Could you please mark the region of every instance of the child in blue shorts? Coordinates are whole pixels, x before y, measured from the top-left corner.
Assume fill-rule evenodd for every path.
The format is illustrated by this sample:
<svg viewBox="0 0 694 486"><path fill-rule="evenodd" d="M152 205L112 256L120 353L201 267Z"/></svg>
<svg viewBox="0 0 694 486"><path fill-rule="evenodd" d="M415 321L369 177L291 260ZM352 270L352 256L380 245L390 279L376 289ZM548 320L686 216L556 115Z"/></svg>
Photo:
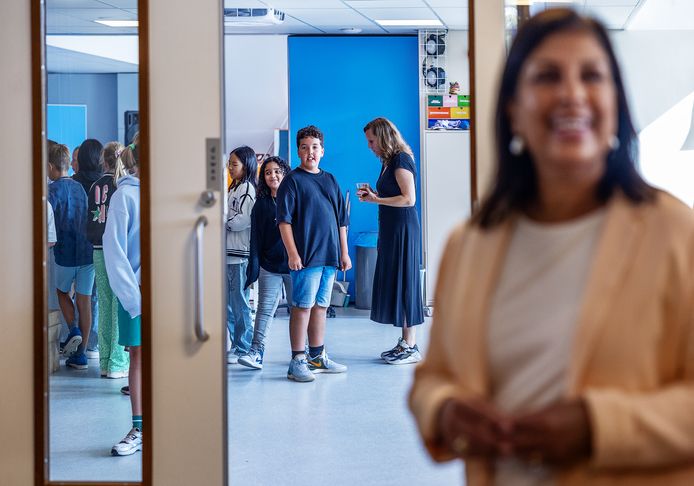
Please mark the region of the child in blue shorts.
<svg viewBox="0 0 694 486"><path fill-rule="evenodd" d="M326 310L329 305L337 268L346 271L352 266L348 253L346 229L348 222L344 201L338 184L333 175L319 168L319 163L324 153L324 135L316 126L309 126L297 131L297 143L300 165L286 176L279 187L277 195L277 222L287 253L293 291L290 324L290 335L292 358L287 375L288 379L300 382L309 382L315 380L314 373L343 373L348 367L330 360L324 348ZM309 357L305 353L305 339L308 331Z"/></svg>
<svg viewBox="0 0 694 486"><path fill-rule="evenodd" d="M91 327L91 298L94 281L93 251L91 243L87 239L86 231L87 213L87 195L81 185L67 176L70 165L70 153L68 148L61 144L54 144L49 148L48 161L48 176L53 181L48 187L48 200L53 209L57 240L54 247L56 286L59 305L64 318L71 330L63 346L63 353L67 357L66 366L83 370L88 368L88 363L84 348L88 340ZM79 312L79 326L75 325L75 310L70 294L74 283L77 308Z"/></svg>

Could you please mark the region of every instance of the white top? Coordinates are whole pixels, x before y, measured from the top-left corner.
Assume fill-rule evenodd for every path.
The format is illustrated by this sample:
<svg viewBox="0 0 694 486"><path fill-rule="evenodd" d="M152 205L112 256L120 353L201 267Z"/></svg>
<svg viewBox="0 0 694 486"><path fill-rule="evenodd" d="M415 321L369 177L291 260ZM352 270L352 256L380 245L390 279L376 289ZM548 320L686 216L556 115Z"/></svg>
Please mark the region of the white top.
<svg viewBox="0 0 694 486"><path fill-rule="evenodd" d="M57 237L54 216L54 212L51 204L47 199L47 241L49 244L53 244L57 242Z"/></svg>
<svg viewBox="0 0 694 486"><path fill-rule="evenodd" d="M558 401L563 395L566 385L566 375L572 350L575 329L594 250L600 233L605 211L599 210L566 223L544 224L535 222L523 217L519 220L513 234L497 288L493 296L488 333L489 356L493 401L501 412L509 415L538 410ZM536 485L553 484L550 472L542 467L531 467L516 461L505 460L497 462L496 485Z"/></svg>

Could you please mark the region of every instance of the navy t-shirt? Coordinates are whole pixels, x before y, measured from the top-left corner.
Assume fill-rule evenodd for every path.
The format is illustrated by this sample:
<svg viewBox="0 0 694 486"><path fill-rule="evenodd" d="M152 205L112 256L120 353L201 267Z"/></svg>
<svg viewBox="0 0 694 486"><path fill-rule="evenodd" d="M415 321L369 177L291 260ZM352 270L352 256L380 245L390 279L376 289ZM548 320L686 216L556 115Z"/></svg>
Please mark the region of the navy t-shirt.
<svg viewBox="0 0 694 486"><path fill-rule="evenodd" d="M344 202L338 183L332 174L321 170L316 175L299 168L295 168L284 178L278 190L277 199L277 223L288 223L292 225L292 230L296 246L304 267L331 266L338 267L340 259L339 227L349 225Z"/></svg>
<svg viewBox="0 0 694 486"><path fill-rule="evenodd" d="M81 185L68 177L63 177L48 185L48 198L53 208L57 237L57 242L54 248L55 261L60 266L71 267L93 264L93 246L87 239L86 229L87 219L87 195Z"/></svg>

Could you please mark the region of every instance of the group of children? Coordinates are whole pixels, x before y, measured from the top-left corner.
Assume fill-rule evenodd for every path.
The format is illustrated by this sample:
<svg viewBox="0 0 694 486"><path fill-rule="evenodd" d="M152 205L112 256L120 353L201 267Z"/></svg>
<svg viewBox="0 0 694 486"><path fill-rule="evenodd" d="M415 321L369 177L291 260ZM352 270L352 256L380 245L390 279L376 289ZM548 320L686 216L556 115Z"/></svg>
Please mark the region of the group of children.
<svg viewBox="0 0 694 486"><path fill-rule="evenodd" d="M113 455L129 455L142 448L141 364L140 316L141 312L140 271L140 201L138 136L127 148L117 142L110 142L103 146L95 139L85 140L77 150L76 172L71 178L68 174L71 164L70 150L64 145L48 141L48 234L55 261L56 290L61 311L70 329L67 339L60 345L68 367L80 370L88 369L88 360L85 351L91 327L91 303L95 281L99 310L98 342L101 377L110 378L129 378L129 385L121 391L130 395L133 417L133 428L111 451ZM74 290L79 326L75 321L75 309L71 295Z"/></svg>
<svg viewBox="0 0 694 486"><path fill-rule="evenodd" d="M344 373L348 368L330 359L325 349L325 321L337 269L345 271L352 267L347 246L347 227L349 223L344 201L338 184L333 175L318 167L324 152L324 135L316 126L308 126L298 131L296 141L301 165L293 170L279 157L266 158L261 166L256 188L257 160L252 149L244 146L231 151L228 168L233 181L228 195L227 240L228 312L227 321L231 342L227 363L237 363L255 369L262 369L267 329L277 308L284 286L290 308L290 343L292 356L287 374L288 379L300 382L313 382L315 373ZM258 307L254 327L249 302L249 286L258 280Z"/></svg>

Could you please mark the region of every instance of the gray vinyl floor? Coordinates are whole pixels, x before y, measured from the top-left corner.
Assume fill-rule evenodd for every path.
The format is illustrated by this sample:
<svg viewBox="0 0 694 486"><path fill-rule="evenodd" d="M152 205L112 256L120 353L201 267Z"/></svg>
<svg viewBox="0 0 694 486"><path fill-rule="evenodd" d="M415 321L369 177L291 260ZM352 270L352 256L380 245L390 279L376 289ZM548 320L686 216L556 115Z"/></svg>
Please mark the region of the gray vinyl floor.
<svg viewBox="0 0 694 486"><path fill-rule="evenodd" d="M326 347L331 357L349 367L348 373L338 375L318 375L313 383L295 383L286 379L289 358L288 321L283 309L269 331L264 370L256 371L237 365L228 365L229 443L229 485L275 486L318 483L333 486L361 484L370 485L462 485L463 470L461 463L438 465L429 459L421 444L406 404L406 396L412 379L413 365L391 366L378 359L380 352L393 346L399 335L394 327L375 324L368 320L368 312L339 308L337 318L328 320ZM138 480L141 475L141 454L115 459L109 455L111 445L121 439L127 431L130 417L129 400L118 391L128 381L99 379L97 361L83 377L63 368L51 376L50 437L50 476L52 480L86 480L119 481ZM420 348L425 351L428 331L427 322L419 332Z"/></svg>

